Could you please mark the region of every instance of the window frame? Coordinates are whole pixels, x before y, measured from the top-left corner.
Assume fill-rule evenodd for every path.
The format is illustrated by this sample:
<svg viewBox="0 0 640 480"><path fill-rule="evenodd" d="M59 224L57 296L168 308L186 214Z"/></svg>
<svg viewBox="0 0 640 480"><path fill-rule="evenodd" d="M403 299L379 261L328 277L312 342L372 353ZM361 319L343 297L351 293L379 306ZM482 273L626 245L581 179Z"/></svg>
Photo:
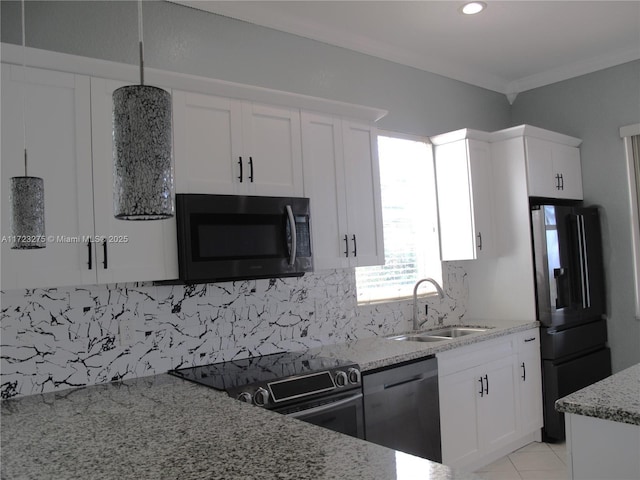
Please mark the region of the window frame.
<svg viewBox="0 0 640 480"><path fill-rule="evenodd" d="M436 233L437 239L436 243L437 249L437 257L440 264L440 275L433 278L444 288L444 278L440 250L439 221L437 203L437 190L435 172L434 152L433 145L428 137L400 132L381 129L377 129L376 140L376 144L378 141L378 137L386 137L424 143L427 148L427 153L430 158L433 174L435 209L435 225L438 230ZM366 300L357 300L357 305L366 305L385 304L410 300L414 297L412 294L394 297L379 298ZM423 284L417 296L419 298L425 298L438 295L435 287L430 284ZM382 213L384 216L384 207L382 207ZM382 252L384 253L386 262L386 252ZM383 229L384 227L384 217L383 219ZM434 276L430 274L427 276ZM420 280L419 277L416 281Z"/></svg>
<svg viewBox="0 0 640 480"><path fill-rule="evenodd" d="M632 247L632 259L634 271L635 295L635 319L640 321L640 191L639 178L637 178L635 162L640 162L640 151L639 158L634 159L632 141L632 137L640 136L640 124L634 124L620 128L620 135L624 141L626 157L627 175L629 194Z"/></svg>

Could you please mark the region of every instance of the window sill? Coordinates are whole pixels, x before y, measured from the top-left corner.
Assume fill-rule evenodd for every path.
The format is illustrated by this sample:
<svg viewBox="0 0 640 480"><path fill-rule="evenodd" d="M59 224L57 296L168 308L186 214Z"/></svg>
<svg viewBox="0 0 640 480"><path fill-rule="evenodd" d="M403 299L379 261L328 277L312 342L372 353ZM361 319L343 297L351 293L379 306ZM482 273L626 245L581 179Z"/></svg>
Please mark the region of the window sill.
<svg viewBox="0 0 640 480"><path fill-rule="evenodd" d="M400 303L413 300L413 296L404 296L402 297L394 297L383 299L379 299L363 301L358 301L357 304L358 307L363 306L372 306L384 304L389 304ZM422 293L418 294L417 298L421 299L433 297L438 297L438 293L434 291L435 292L430 292Z"/></svg>

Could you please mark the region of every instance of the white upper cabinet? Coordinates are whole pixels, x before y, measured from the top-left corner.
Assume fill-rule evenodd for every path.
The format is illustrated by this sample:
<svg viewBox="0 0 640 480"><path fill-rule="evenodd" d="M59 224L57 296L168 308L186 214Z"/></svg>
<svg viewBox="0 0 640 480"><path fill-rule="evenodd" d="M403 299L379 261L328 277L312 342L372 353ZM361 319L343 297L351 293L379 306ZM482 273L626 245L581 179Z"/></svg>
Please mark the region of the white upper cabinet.
<svg viewBox="0 0 640 480"><path fill-rule="evenodd" d="M180 91L173 91L175 171L175 181L176 193L201 193L234 194L244 179L244 173L240 176L240 158L242 154L242 113L241 102L236 100Z"/></svg>
<svg viewBox="0 0 640 480"><path fill-rule="evenodd" d="M88 270L90 258L86 237L93 236L92 182L91 163L89 78L84 76L31 68L2 64L2 133L1 151L2 165L2 289L26 288L95 283L95 273ZM10 177L24 176L23 131L23 97L26 116L26 130L28 154L28 175L43 177L45 200L45 231L49 238L45 249L23 250L12 250L8 237L11 233L10 220Z"/></svg>
<svg viewBox="0 0 640 480"><path fill-rule="evenodd" d="M384 252L381 199L377 141L377 130L374 126L348 121L343 121L343 131L345 170L345 182L347 198L348 230L349 256L352 265L359 266L384 265Z"/></svg>
<svg viewBox="0 0 640 480"><path fill-rule="evenodd" d="M538 138L525 136L525 143L529 196L550 198L583 200L581 164L579 149L576 147Z"/></svg>
<svg viewBox="0 0 640 480"><path fill-rule="evenodd" d="M243 101L243 140L245 152L245 156L249 156L248 162L244 159L244 182L247 186L249 194L269 196L303 196L303 180L300 123L300 110L262 105Z"/></svg>
<svg viewBox="0 0 640 480"><path fill-rule="evenodd" d="M580 139L529 125L521 125L491 133L491 141L497 143L516 138L521 139L520 151L524 153L528 197L537 197L553 199L583 200L581 163L579 148L581 143Z"/></svg>
<svg viewBox="0 0 640 480"><path fill-rule="evenodd" d="M142 222L116 220L113 211L112 92L124 83L46 70L28 69L26 83L21 68L2 64L2 179L8 183L10 177L24 175L22 145L22 85L26 86L25 97L28 130L29 174L43 177L45 189L45 227L48 238L46 249L24 251L11 250L8 242L2 243L2 289L8 289L172 279L178 276L175 219ZM10 233L9 189L7 184L2 190L2 235Z"/></svg>
<svg viewBox="0 0 640 480"><path fill-rule="evenodd" d="M305 195L310 198L314 255L314 267L317 271L354 266L377 265L384 263L384 255L376 129L369 125L342 120L336 117L302 112L302 128Z"/></svg>
<svg viewBox="0 0 640 480"><path fill-rule="evenodd" d="M131 221L119 220L114 217L113 196L113 177L112 95L114 90L127 84L120 82L92 77L91 82L92 133L93 155L93 185L95 220L95 233L98 241L94 245L96 250L95 265L98 283L110 283L176 279L178 275L176 222L175 217L163 220L143 221Z"/></svg>
<svg viewBox="0 0 640 480"><path fill-rule="evenodd" d="M323 270L349 267L348 247L342 237L348 234L346 192L344 173L344 157L342 135L342 124L339 118L302 112L302 129L305 195L310 198L312 225L314 270Z"/></svg>
<svg viewBox="0 0 640 480"><path fill-rule="evenodd" d="M112 91L127 84L116 79L136 78L137 68L122 64L110 64L107 80L103 61L27 49L34 67L26 69L13 65L22 58L23 49L9 45L3 48L1 147L2 161L1 218L2 290L106 283L169 280L178 278L176 219L145 221L116 220L113 211L113 158ZM146 73L150 84L172 87L175 191L185 193L312 197L314 248L319 269L384 263L376 132L371 124L387 112L377 109L211 79L154 70ZM39 250L12 250L10 239L10 177L25 175L22 128L23 96L25 102L30 175L44 178L47 247ZM301 107L337 115L308 128L307 171L303 173ZM342 117L364 119L362 124L343 121ZM49 65L78 74L47 70ZM305 177L309 187L305 193Z"/></svg>
<svg viewBox="0 0 640 480"><path fill-rule="evenodd" d="M184 193L237 194L273 196L303 196L302 165L299 112L295 109L276 107L189 92L175 91L173 96L176 169L176 192Z"/></svg>
<svg viewBox="0 0 640 480"><path fill-rule="evenodd" d="M476 259L490 257L494 252L494 233L492 213L492 180L493 176L489 142L470 137L485 133L462 130L431 138L434 147L440 238L441 257L443 261Z"/></svg>

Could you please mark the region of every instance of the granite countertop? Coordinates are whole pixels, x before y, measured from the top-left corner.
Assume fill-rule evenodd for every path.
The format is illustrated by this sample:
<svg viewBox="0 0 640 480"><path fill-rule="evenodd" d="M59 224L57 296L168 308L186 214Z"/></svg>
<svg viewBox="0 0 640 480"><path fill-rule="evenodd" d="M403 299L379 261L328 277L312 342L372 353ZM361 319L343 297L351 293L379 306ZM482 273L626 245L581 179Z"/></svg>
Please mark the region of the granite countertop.
<svg viewBox="0 0 640 480"><path fill-rule="evenodd" d="M571 394L556 401L556 410L560 412L575 414L635 425L640 425L640 364L637 364L600 381Z"/></svg>
<svg viewBox="0 0 640 480"><path fill-rule="evenodd" d="M2 425L1 479L82 478L119 479L203 479L218 480L253 479L339 480L478 479L475 475L456 471L446 466L357 439L236 401L225 394L166 374L82 388L4 400L1 405ZM435 343L403 342L377 337L317 348L312 353L355 361L365 371L424 357L462 346L538 327L538 322L481 323L492 328L486 332Z"/></svg>
<svg viewBox="0 0 640 480"><path fill-rule="evenodd" d="M489 327L488 331L437 342L419 342L390 340L383 337L360 339L340 344L326 345L312 350L312 352L324 356L350 360L358 364L363 372L393 365L399 363L418 359L463 346L539 327L539 321L486 321L470 322L460 326L471 327Z"/></svg>
<svg viewBox="0 0 640 480"><path fill-rule="evenodd" d="M1 479L162 479L233 480L237 479L322 480L401 480L405 479L454 480L471 480L479 478L472 474L461 473L443 465L399 452L236 401L225 394L166 374L2 401L2 428Z"/></svg>

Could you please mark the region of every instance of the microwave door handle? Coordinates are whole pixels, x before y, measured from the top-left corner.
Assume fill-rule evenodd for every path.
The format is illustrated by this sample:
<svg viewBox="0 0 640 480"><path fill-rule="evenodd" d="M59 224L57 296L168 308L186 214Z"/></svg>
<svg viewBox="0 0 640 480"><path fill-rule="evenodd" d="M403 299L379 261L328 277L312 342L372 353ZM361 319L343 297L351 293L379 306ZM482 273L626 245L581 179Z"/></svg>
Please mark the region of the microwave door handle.
<svg viewBox="0 0 640 480"><path fill-rule="evenodd" d="M290 254L289 265L293 265L295 261L297 250L297 234L295 220L292 210L292 208L290 205L286 205L286 209L291 233L291 243Z"/></svg>

